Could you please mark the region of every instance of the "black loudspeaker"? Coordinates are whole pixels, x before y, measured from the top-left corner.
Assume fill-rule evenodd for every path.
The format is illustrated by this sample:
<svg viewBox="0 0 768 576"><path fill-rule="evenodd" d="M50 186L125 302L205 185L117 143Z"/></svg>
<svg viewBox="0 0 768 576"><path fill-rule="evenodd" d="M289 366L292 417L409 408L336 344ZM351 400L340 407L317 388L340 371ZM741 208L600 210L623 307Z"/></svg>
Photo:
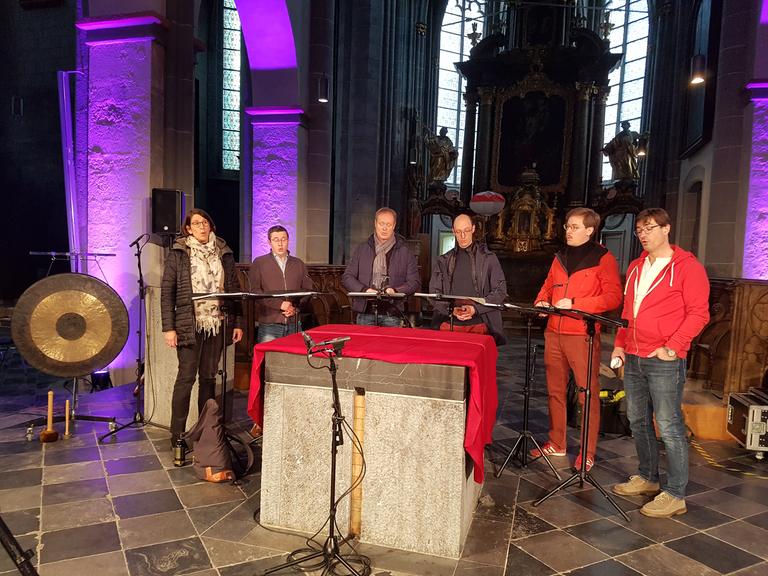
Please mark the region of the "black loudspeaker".
<svg viewBox="0 0 768 576"><path fill-rule="evenodd" d="M155 234L166 235L178 235L181 231L182 216L184 209L184 196L182 192L178 190L158 188L152 188L152 209L151 213L152 225L151 233Z"/></svg>

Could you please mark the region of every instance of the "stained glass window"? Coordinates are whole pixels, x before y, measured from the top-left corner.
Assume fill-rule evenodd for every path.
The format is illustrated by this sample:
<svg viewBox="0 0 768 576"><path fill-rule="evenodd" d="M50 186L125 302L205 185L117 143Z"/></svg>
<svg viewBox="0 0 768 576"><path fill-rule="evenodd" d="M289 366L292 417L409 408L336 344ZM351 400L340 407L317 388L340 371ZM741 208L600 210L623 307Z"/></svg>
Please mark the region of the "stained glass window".
<svg viewBox="0 0 768 576"><path fill-rule="evenodd" d="M438 86L437 131L444 126L448 129L447 135L458 149L458 160L456 166L445 182L447 186L457 186L460 179L465 115L463 97L465 82L461 75L455 68L454 63L468 59L472 45L466 35L472 31L472 23L477 24L477 32L483 34L483 14L478 10L478 1L462 0L449 0L444 15L441 29Z"/></svg>
<svg viewBox="0 0 768 576"><path fill-rule="evenodd" d="M645 73L647 61L648 31L648 0L607 0L605 9L610 11L613 28L610 34L611 51L624 53L620 66L609 75L610 92L607 103L604 136L604 142L608 142L621 130L620 123L625 120L630 122L630 130L640 132ZM611 181L612 175L609 159L603 158L602 177L604 182Z"/></svg>
<svg viewBox="0 0 768 576"><path fill-rule="evenodd" d="M240 89L241 35L240 19L236 9L235 0L223 0L223 15L222 20L223 34L222 69L222 169L229 170L240 170Z"/></svg>

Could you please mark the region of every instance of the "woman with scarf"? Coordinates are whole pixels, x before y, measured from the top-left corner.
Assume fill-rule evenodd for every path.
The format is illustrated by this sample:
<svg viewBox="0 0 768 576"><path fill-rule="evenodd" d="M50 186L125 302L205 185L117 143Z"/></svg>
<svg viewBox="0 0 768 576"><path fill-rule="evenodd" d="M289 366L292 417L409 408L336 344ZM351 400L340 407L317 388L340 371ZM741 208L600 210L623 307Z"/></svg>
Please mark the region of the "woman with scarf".
<svg viewBox="0 0 768 576"><path fill-rule="evenodd" d="M176 348L179 366L172 397L171 428L171 447L175 445L185 430L191 394L195 379L199 375L198 409L200 413L208 398L215 398L216 374L224 342L235 343L242 339L243 334L239 318L228 312L228 334L222 334L223 314L219 300L192 300L193 294L240 291L233 253L224 240L216 236L214 223L208 213L199 209L192 209L186 216L181 237L176 240L166 258L161 287L162 328L166 345Z"/></svg>

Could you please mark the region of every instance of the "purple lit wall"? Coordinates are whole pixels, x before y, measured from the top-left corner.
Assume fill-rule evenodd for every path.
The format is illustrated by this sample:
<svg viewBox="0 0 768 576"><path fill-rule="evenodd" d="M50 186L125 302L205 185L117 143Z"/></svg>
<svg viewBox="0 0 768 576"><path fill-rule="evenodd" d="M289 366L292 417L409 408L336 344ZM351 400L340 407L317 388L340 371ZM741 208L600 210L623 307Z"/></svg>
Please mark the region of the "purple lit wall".
<svg viewBox="0 0 768 576"><path fill-rule="evenodd" d="M152 63L153 41L147 38L88 43L89 70L88 85L87 216L87 235L89 252L115 253L116 257L100 259L100 268L90 263L87 272L101 279L103 274L108 284L116 290L128 308L131 327L128 343L110 367L117 374L116 385L131 381L137 355L137 343L133 335L138 321L137 268L133 252L127 245L146 229L146 202L150 190L152 102Z"/></svg>
<svg viewBox="0 0 768 576"><path fill-rule="evenodd" d="M268 251L267 232L270 227L277 224L283 225L289 232L291 250L295 251L297 237L296 233L298 174L299 167L298 158L300 125L297 121L281 122L260 122L257 115L252 121L253 145L252 174L253 191L252 202L252 221L251 252L254 258Z"/></svg>
<svg viewBox="0 0 768 576"><path fill-rule="evenodd" d="M743 260L743 278L768 280L768 93L768 83L753 83L747 87L755 94L762 93L766 95L753 96L752 146L748 203L746 217L744 253Z"/></svg>

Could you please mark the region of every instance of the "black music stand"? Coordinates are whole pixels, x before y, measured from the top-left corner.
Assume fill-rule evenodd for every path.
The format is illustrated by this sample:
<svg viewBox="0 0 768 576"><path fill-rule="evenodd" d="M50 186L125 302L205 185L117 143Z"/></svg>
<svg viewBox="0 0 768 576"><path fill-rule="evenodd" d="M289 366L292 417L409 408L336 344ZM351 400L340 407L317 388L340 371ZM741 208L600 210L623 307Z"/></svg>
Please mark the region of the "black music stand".
<svg viewBox="0 0 768 576"><path fill-rule="evenodd" d="M227 419L227 352L228 344L225 340L222 349L222 368L220 372L222 379L221 404L221 419L225 442L234 458L233 463L239 464L235 474L238 479L246 475L254 464L254 457L251 445L257 439L250 436L246 439L227 430L226 425ZM214 299L220 300L220 308L222 312L222 327L224 338L226 338L228 327L228 307L227 302L240 302L248 300L255 300L269 298L295 298L316 294L316 292L306 292L255 293L247 292L230 292L193 295L192 301ZM239 444L245 452L245 461L242 460L239 453L232 444Z"/></svg>
<svg viewBox="0 0 768 576"><path fill-rule="evenodd" d="M503 305L492 304L486 301L486 299L482 297L471 296L451 295L436 293L415 293L414 296L437 301L444 301L449 303L449 319L450 331L453 331L454 325L453 307L451 303L458 301L471 301L483 306L494 308L501 308Z"/></svg>
<svg viewBox="0 0 768 576"><path fill-rule="evenodd" d="M626 320L619 321L600 315L573 309L562 309L551 307L542 307L543 313L557 314L562 316L582 319L586 324L588 352L586 388L579 387L579 391L584 391L583 413L580 446L582 456L580 468L564 481L540 499L534 502L533 506L539 505L559 491L578 481L580 489L585 481L589 483L599 491L627 522L631 520L608 493L591 475L586 469L587 463L587 446L589 434L591 393L591 382L593 363L593 346L597 323L619 327L626 327Z"/></svg>
<svg viewBox="0 0 768 576"><path fill-rule="evenodd" d="M335 571L336 563L343 565L352 576L368 576L370 572L370 562L366 557L356 556L363 565L363 572L356 571L345 557L340 554L340 544L336 531L336 513L338 504L336 500L336 471L338 446L343 444L342 428L344 421L344 417L342 413L337 382L337 369L335 358L341 357L343 345L349 338L338 338L325 343L315 344L306 332L304 336L307 343L307 354L308 358L316 356L329 359L328 369L331 375L333 404L331 451L330 488L330 502L328 518L325 523L329 526L328 536L321 550L314 551L307 555L295 558L265 571L265 575L280 571L286 568L293 567L313 559L322 557L322 561L307 568L315 571L322 568L322 574L339 574ZM300 549L289 553L288 558L294 557L308 549ZM341 545L347 540L342 539Z"/></svg>
<svg viewBox="0 0 768 576"><path fill-rule="evenodd" d="M346 296L353 298L363 298L369 300L373 308L374 320L374 325L378 327L378 319L379 315L378 308L381 302L385 301L391 305L394 300L399 300L404 299L407 295L404 293L395 292L390 294L383 289L375 292L348 292ZM398 308L395 306L402 319L404 319Z"/></svg>
<svg viewBox="0 0 768 576"><path fill-rule="evenodd" d="M517 459L521 468L526 468L529 460L532 462L542 457L556 477L558 481L563 480L528 428L529 420L530 389L533 379L535 351L536 346L532 344L532 323L534 318L541 314L549 314L540 308L523 307L506 303L502 307L515 310L526 318L526 342L525 375L523 387L523 421L522 430L518 431L519 435L515 443L505 459L502 465L495 473L495 477L499 478L508 463L512 460ZM530 456L528 448L528 441L539 450L540 456L534 458Z"/></svg>

